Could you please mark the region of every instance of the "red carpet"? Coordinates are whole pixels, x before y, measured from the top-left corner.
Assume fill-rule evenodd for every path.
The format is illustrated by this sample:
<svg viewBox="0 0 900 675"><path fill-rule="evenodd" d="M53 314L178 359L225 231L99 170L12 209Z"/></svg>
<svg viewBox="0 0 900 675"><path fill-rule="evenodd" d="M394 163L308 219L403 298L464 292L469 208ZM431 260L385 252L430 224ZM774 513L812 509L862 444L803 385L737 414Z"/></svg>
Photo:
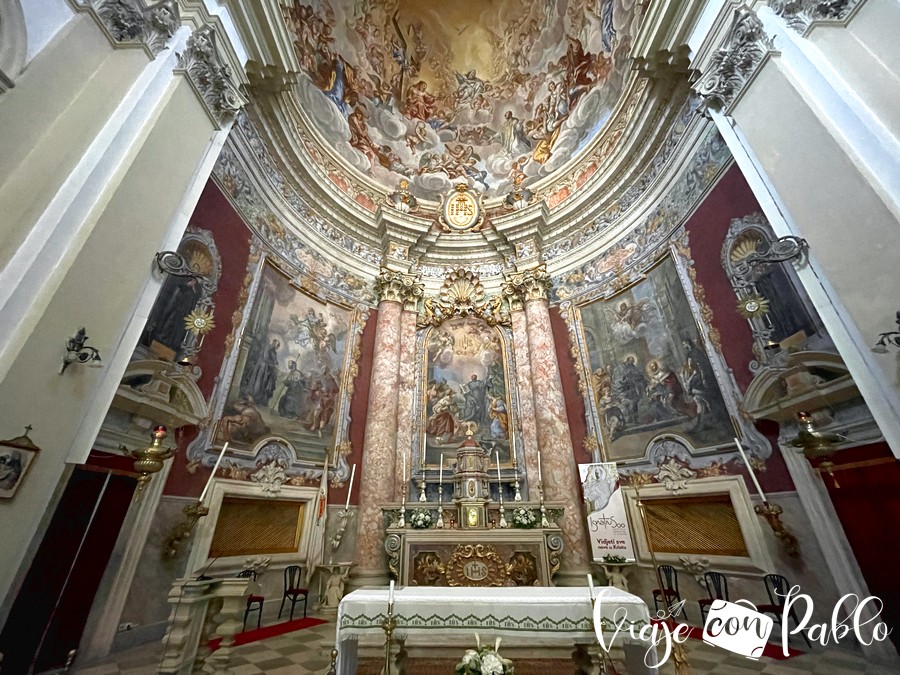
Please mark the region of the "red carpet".
<svg viewBox="0 0 900 675"><path fill-rule="evenodd" d="M788 647L788 656L784 655L781 645L769 643L764 647L763 657L778 660L784 660L798 656L803 654L804 652ZM701 641L703 640L703 629L699 627L689 626L688 637ZM656 624L663 623L659 619L651 619L652 623Z"/></svg>
<svg viewBox="0 0 900 675"><path fill-rule="evenodd" d="M261 640L308 628L326 623L326 620L315 618L307 617L291 621L272 625L239 633L235 635L235 646L247 644ZM222 638L215 638L208 643L210 649L214 651L220 646Z"/></svg>

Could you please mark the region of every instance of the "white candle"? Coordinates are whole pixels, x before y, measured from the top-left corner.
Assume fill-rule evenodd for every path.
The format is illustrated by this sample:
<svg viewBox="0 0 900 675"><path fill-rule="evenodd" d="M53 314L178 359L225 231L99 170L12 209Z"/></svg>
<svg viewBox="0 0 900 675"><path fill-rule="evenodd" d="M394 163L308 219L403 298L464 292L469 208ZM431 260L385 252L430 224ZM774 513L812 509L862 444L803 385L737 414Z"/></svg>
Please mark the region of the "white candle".
<svg viewBox="0 0 900 675"><path fill-rule="evenodd" d="M539 484L543 485L542 484L541 458L540 451L538 451L537 456L537 462L538 478Z"/></svg>
<svg viewBox="0 0 900 675"><path fill-rule="evenodd" d="M587 576L588 586L589 586L591 598L593 599L594 595L594 588L592 576L589 572L586 576Z"/></svg>
<svg viewBox="0 0 900 675"><path fill-rule="evenodd" d="M738 450L747 468L752 481L759 495L764 503L767 503L767 499L758 481L754 471L745 452L742 447L738 439L734 438Z"/></svg>
<svg viewBox="0 0 900 675"><path fill-rule="evenodd" d="M389 593L389 607L392 607L394 602L394 588L395 584L394 580L390 580Z"/></svg>
<svg viewBox="0 0 900 675"><path fill-rule="evenodd" d="M350 500L353 484L355 473L356 465L354 464L351 471L351 475L348 488L346 501L345 510L349 509Z"/></svg>
<svg viewBox="0 0 900 675"><path fill-rule="evenodd" d="M442 452L440 456L439 478L439 487L442 487L442 480L443 470L444 456Z"/></svg>
<svg viewBox="0 0 900 675"><path fill-rule="evenodd" d="M226 452L229 444L226 441L219 455L208 480L202 491L198 501L201 505L215 477L215 475Z"/></svg>
<svg viewBox="0 0 900 675"><path fill-rule="evenodd" d="M501 477L500 465L499 458L499 453L498 449L495 453L497 467L498 483L498 489L500 489Z"/></svg>
<svg viewBox="0 0 900 675"><path fill-rule="evenodd" d="M404 484L407 482L407 466L405 453L402 458L403 461L402 466L402 479ZM404 485L404 491L406 489Z"/></svg>

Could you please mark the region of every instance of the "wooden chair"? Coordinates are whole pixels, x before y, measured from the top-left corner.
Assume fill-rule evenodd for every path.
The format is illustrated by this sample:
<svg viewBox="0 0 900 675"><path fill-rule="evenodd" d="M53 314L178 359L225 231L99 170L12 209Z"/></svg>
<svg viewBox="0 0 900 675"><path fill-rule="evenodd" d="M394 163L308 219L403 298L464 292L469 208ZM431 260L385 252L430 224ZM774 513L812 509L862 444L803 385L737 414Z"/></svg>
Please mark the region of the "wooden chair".
<svg viewBox="0 0 900 675"><path fill-rule="evenodd" d="M704 584L710 597L698 600L701 614L701 624L705 624L705 614L716 599L728 601L729 597L727 581L726 577L722 574L717 572L706 572L704 575Z"/></svg>
<svg viewBox="0 0 900 675"><path fill-rule="evenodd" d="M300 587L301 571L301 567L296 565L292 565L284 568L284 592L278 617L280 619L286 599L291 601L290 620L293 620L294 607L299 598L302 596L304 600L304 619L307 615L308 589Z"/></svg>
<svg viewBox="0 0 900 675"><path fill-rule="evenodd" d="M258 611L257 624L257 628L260 628L264 602L264 596L252 594L247 596L247 602L243 620L243 629L245 629L248 616L252 611ZM240 571L236 576L240 578L247 578L257 581L257 572L251 569Z"/></svg>
<svg viewBox="0 0 900 675"><path fill-rule="evenodd" d="M681 598L678 586L678 575L677 571L673 566L667 565L660 565L658 568L664 587L663 589L654 589L652 592L654 602L655 610L659 611L659 602L662 600L664 607L669 607L677 602L681 602ZM688 618L683 603L680 608L686 619Z"/></svg>
<svg viewBox="0 0 900 675"><path fill-rule="evenodd" d="M785 598L791 586L787 578L781 575L773 574L767 574L764 578L767 594L771 603L759 605L756 609L762 613L772 614L776 622L781 623L782 621ZM792 606L789 611L789 616L794 622L796 627L799 623L795 610ZM800 632L808 648L812 648L806 633Z"/></svg>

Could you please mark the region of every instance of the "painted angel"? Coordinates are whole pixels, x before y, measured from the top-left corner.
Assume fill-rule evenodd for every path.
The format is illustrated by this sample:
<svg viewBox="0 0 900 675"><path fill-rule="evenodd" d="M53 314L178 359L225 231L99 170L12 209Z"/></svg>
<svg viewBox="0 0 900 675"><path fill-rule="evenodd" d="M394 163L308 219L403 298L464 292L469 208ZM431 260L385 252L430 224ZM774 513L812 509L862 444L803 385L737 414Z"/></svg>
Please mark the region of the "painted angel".
<svg viewBox="0 0 900 675"><path fill-rule="evenodd" d="M644 298L632 304L624 300L614 309L606 309L611 317L612 331L617 340L623 344L638 338L646 332L647 322L650 318L651 305L649 298Z"/></svg>

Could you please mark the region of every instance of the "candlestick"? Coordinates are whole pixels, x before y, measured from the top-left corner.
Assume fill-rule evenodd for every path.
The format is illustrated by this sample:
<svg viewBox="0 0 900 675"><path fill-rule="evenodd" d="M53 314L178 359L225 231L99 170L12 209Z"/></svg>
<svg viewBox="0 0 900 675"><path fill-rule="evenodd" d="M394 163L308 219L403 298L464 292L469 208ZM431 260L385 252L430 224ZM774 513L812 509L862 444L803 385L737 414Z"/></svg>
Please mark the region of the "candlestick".
<svg viewBox="0 0 900 675"><path fill-rule="evenodd" d="M349 509L351 495L355 473L356 466L355 463L352 467L350 480L349 483L346 501L345 509Z"/></svg>
<svg viewBox="0 0 900 675"><path fill-rule="evenodd" d="M734 439L738 450L747 468L752 481L759 495L764 503L769 503L758 481L754 471L745 452L737 438Z"/></svg>
<svg viewBox="0 0 900 675"><path fill-rule="evenodd" d="M442 452L440 456L439 478L439 486L443 487L442 486L442 480L443 470L444 456Z"/></svg>
<svg viewBox="0 0 900 675"><path fill-rule="evenodd" d="M395 581L390 579L389 592L389 611L393 608L394 600L394 591Z"/></svg>
<svg viewBox="0 0 900 675"><path fill-rule="evenodd" d="M202 491L198 501L201 505L214 479L221 462L228 447L229 443L226 441L219 455L208 480Z"/></svg>
<svg viewBox="0 0 900 675"><path fill-rule="evenodd" d="M541 460L540 451L538 451L537 456L537 460L538 480L539 484L542 484L542 477Z"/></svg>

